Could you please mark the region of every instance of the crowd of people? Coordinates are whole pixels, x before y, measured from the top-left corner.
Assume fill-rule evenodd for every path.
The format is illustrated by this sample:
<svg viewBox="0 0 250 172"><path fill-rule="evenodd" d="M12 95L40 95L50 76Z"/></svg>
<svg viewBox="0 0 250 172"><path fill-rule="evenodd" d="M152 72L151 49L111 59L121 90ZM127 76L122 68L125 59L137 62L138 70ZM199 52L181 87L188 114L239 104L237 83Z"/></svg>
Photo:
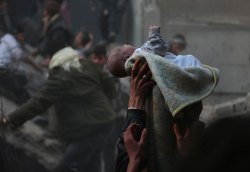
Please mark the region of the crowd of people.
<svg viewBox="0 0 250 172"><path fill-rule="evenodd" d="M16 103L20 107L10 114L6 114L7 123L15 128L21 125L28 120L46 111L52 106L55 110L55 115L56 121L48 121L49 125L59 125L55 130L47 136L59 139L66 145L63 159L55 171L101 171L103 161L105 171L113 171L115 164L115 147L119 130L124 120L124 115L118 115L121 110L127 106L118 101L120 86L119 80L110 75L105 66L107 59L107 40L100 41L94 45L94 35L84 29L79 31L74 35L69 28L61 10L62 2L51 0L44 2L39 1L42 11L38 10L40 17L41 25L38 29L38 34L31 32L27 34L27 30L33 30L26 25L31 21L26 19L18 22L10 20L12 25L5 21L1 26L0 61L1 74L0 77L0 95ZM34 40L27 39L30 35L28 34L38 35L39 39ZM3 8L12 3L2 2ZM6 13L5 17L10 15Z"/></svg>
<svg viewBox="0 0 250 172"><path fill-rule="evenodd" d="M114 41L119 31L119 21L114 14L121 15L127 1L121 0L117 7L113 0L102 1L103 5L103 21L107 20L113 23L107 27L104 23L102 30L104 39L95 45L94 41L95 35L84 29L80 30L74 34L70 31L70 24L67 9L67 0L63 1L49 0L45 1L39 0L34 4L30 2L30 7L34 7L27 12L33 13L23 15L34 15L39 22L35 23L29 19L19 20L18 16L10 17L11 13L6 12L7 6L13 2L0 1L1 20L0 29L0 95L14 102L19 106L13 113L1 115L0 124L16 129L27 121L45 112L51 107L55 110L54 121L50 121L51 118L46 119L50 125L57 126L49 136L59 139L65 144L64 155L62 159L55 170L59 172L67 172L80 171L95 172L106 171L129 172L150 171L152 163L148 162L150 156L147 143L149 132L147 118L150 115L146 106L148 97L152 92L153 87L158 84L154 78L154 74L148 64L142 59L132 59L129 64L130 57L137 53L150 52L160 59L162 58L184 71L188 67L202 67L201 61L190 55L180 55L185 49L187 45L185 37L181 34L176 34L168 43L161 37L158 26L151 26L149 39L140 49L130 45L124 45L113 49L107 57L107 51L110 43ZM221 120L206 128L199 118L202 108L202 98L195 102L178 113L174 119L171 130L174 135L175 153L167 161L168 169L162 169L157 171L230 171L249 171L247 163L250 158L248 152L249 138L245 132L248 127L248 118L238 117ZM120 80L114 76L121 77L130 76L130 92L122 92ZM127 112L126 119L124 114L120 115L124 110Z"/></svg>

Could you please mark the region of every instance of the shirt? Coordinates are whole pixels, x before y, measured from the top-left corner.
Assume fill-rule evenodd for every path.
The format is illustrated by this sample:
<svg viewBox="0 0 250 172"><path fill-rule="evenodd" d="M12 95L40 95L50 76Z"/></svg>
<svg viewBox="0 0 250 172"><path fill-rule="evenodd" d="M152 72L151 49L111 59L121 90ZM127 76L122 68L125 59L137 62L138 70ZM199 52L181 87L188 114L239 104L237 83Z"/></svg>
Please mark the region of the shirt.
<svg viewBox="0 0 250 172"><path fill-rule="evenodd" d="M23 53L21 48L19 44L16 39L12 35L7 33L0 39L0 66L7 65L8 65L14 61L12 60L17 60L21 58L22 54Z"/></svg>

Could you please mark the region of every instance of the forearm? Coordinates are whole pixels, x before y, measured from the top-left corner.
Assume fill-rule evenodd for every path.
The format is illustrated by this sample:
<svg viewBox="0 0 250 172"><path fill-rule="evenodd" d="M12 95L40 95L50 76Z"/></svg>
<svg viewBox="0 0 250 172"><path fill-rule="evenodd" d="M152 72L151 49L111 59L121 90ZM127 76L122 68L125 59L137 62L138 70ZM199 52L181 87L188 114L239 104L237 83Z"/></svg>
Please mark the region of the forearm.
<svg viewBox="0 0 250 172"><path fill-rule="evenodd" d="M137 159L133 159L129 160L129 163L127 168L127 172L139 172L141 163L140 159L136 158Z"/></svg>
<svg viewBox="0 0 250 172"><path fill-rule="evenodd" d="M8 121L9 123L14 125L15 126L19 126L26 122L27 120L31 119L47 110L52 104L51 102L47 101L43 101L36 98L33 98L23 105L16 110L12 113L8 115Z"/></svg>

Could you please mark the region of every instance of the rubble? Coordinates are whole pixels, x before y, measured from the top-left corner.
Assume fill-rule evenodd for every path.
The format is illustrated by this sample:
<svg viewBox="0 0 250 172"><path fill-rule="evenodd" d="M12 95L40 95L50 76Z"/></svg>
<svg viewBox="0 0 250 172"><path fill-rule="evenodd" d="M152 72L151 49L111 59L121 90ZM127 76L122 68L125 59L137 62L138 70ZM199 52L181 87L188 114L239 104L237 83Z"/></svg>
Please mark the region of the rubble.
<svg viewBox="0 0 250 172"><path fill-rule="evenodd" d="M63 145L59 140L45 137L46 131L46 130L37 125L33 120L26 122L23 126L17 129L13 129L9 130L5 133L6 139L6 141L15 147L20 149L24 151L28 156L34 158L42 165L51 172L56 166L59 162L63 155ZM16 109L17 107L15 104L8 100L4 98L3 97L4 111L7 114Z"/></svg>
<svg viewBox="0 0 250 172"><path fill-rule="evenodd" d="M246 97L243 97L239 98L229 101L218 104L214 106L207 106L209 105L204 106L204 108L201 116L201 120L205 122L205 123L209 123L215 120L216 120L227 117L234 116L250 115L250 92L249 92Z"/></svg>

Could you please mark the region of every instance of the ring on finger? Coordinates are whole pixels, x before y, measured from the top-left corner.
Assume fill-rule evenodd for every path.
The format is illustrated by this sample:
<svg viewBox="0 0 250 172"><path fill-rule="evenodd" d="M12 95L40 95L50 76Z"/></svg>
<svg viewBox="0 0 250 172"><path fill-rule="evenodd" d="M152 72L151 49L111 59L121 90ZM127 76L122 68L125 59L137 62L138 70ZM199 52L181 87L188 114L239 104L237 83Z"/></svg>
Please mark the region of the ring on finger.
<svg viewBox="0 0 250 172"><path fill-rule="evenodd" d="M145 75L144 74L142 78L144 79L148 79L149 78Z"/></svg>

